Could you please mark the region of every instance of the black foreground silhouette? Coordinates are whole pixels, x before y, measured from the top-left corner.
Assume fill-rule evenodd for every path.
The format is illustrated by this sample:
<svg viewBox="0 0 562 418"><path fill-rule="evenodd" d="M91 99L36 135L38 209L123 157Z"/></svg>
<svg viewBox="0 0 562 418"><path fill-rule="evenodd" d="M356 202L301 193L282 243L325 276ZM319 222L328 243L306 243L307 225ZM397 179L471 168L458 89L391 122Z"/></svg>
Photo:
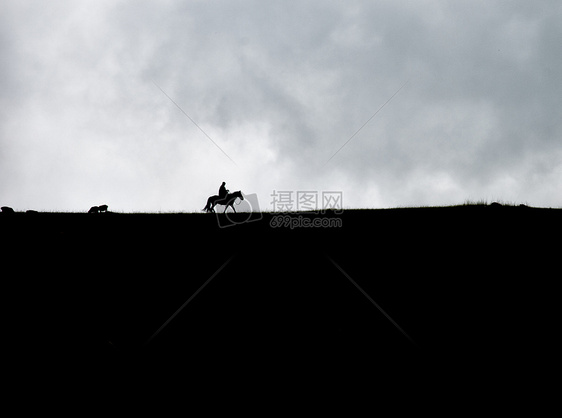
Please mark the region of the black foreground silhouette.
<svg viewBox="0 0 562 418"><path fill-rule="evenodd" d="M4 294L6 354L19 376L45 375L103 376L104 386L136 375L144 379L153 370L168 370L171 375L209 387L205 382L245 381L256 381L264 388L342 387L371 380L388 384L395 378L398 390L429 388L432 381L442 382L438 394L478 387L479 391L514 388L524 382L541 383L529 373L551 369L557 356L557 345L559 249L556 240L562 231L562 209L477 205L456 207L373 210L347 210L340 214L341 228L306 228L270 227L276 213L264 213L263 219L221 229L215 216L204 214L121 214L117 216L92 216L86 213L0 213L0 229L3 239L2 266L6 276ZM335 213L313 214L302 212L302 218L335 217ZM245 213L233 213L231 217L245 219ZM146 345L147 340L161 327L161 331ZM381 310L405 332L400 331Z"/></svg>

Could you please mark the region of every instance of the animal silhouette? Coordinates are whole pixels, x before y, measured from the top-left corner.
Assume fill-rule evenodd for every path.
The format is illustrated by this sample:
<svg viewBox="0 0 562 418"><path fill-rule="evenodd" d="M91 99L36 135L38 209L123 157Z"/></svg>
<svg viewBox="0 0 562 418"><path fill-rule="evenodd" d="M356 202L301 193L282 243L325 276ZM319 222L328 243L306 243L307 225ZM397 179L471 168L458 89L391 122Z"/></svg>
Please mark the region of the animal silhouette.
<svg viewBox="0 0 562 418"><path fill-rule="evenodd" d="M98 206L94 206L89 209L88 213L96 213L107 212L108 206L106 205L102 205Z"/></svg>
<svg viewBox="0 0 562 418"><path fill-rule="evenodd" d="M221 199L218 195L211 196L208 198L206 206L202 210L207 212L211 212L215 213L214 208L217 204L225 205L224 213L230 206L236 214L236 211L233 205L237 197L244 201L243 195L241 191L237 191L232 193L228 193L225 198Z"/></svg>

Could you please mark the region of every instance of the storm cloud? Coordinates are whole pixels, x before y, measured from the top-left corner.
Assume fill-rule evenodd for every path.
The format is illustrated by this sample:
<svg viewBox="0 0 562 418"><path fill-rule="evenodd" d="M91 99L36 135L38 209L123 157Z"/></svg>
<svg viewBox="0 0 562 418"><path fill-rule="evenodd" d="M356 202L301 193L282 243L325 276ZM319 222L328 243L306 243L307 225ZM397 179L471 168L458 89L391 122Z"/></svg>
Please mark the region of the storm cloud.
<svg viewBox="0 0 562 418"><path fill-rule="evenodd" d="M496 200L550 207L562 206L562 77L562 7L557 1L413 1L270 1L12 1L4 2L0 23L0 203L22 210L85 210L94 204L108 203L112 211L197 211L225 180L229 189L258 194L262 209L270 209L273 190L342 190L344 207L380 207L453 204L471 200Z"/></svg>

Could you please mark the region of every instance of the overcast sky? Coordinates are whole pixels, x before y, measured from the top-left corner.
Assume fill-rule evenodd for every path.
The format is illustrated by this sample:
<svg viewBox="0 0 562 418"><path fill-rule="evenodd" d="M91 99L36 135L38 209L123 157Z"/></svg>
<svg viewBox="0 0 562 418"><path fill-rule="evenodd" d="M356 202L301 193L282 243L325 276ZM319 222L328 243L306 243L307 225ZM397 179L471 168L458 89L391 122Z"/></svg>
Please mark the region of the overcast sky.
<svg viewBox="0 0 562 418"><path fill-rule="evenodd" d="M96 204L108 204L113 211L198 211L225 180L229 189L257 194L262 209L272 209L272 191L342 191L344 207L382 207L459 204L467 200L497 200L547 207L562 207L562 1L437 1L260 1L100 1L45 1L3 0L0 15L0 203L17 209L83 211Z"/></svg>

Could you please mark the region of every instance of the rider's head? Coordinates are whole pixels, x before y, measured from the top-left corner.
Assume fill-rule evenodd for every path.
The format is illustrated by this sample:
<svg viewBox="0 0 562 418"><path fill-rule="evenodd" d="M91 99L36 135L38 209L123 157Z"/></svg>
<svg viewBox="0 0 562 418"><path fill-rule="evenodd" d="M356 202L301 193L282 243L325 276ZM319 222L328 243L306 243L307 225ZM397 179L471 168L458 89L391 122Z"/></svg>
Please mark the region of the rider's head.
<svg viewBox="0 0 562 418"><path fill-rule="evenodd" d="M222 185L225 185L226 183L227 182L222 182Z"/></svg>

